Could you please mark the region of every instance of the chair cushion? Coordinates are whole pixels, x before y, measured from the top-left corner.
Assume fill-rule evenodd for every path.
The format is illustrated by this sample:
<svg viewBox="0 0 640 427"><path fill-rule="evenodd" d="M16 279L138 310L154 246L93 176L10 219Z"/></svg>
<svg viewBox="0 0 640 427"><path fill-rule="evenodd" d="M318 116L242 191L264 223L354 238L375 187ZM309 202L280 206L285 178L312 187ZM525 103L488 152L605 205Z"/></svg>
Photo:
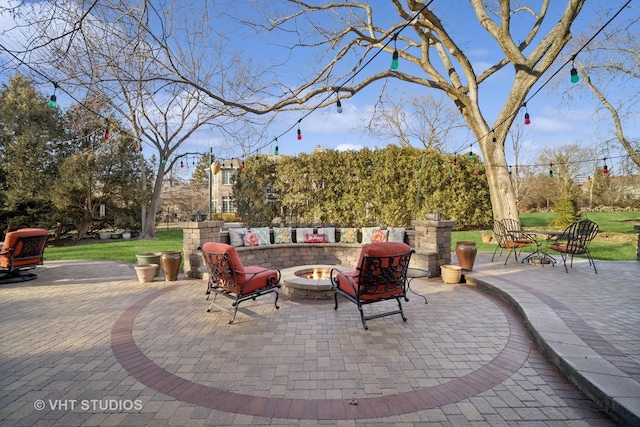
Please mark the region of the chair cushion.
<svg viewBox="0 0 640 427"><path fill-rule="evenodd" d="M274 284L277 277L277 271L275 270L254 266L247 266L244 270L245 274L244 275L243 283L240 287L240 295L245 295L265 287L269 284L269 278L274 277ZM251 273L258 273L252 277Z"/></svg>
<svg viewBox="0 0 640 427"><path fill-rule="evenodd" d="M230 262L232 266L237 272L244 273L244 267L239 256L237 252L233 246L222 243L214 242L207 242L201 246L204 251L216 253L222 253L227 252L229 256Z"/></svg>
<svg viewBox="0 0 640 427"><path fill-rule="evenodd" d="M572 244L570 245L566 243L556 243L549 246L549 247L554 250L565 253L574 254L582 254L587 253L585 249L582 245L576 244Z"/></svg>
<svg viewBox="0 0 640 427"><path fill-rule="evenodd" d="M505 242L504 243L504 247L509 249L520 248L521 248L527 245L530 242L526 242L509 240Z"/></svg>

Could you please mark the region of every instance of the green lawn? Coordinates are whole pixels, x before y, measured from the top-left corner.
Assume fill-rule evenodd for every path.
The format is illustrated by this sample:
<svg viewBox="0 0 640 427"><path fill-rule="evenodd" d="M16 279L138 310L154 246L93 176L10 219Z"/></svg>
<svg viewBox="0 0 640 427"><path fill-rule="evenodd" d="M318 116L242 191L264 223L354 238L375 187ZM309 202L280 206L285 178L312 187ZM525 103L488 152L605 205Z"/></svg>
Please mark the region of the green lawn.
<svg viewBox="0 0 640 427"><path fill-rule="evenodd" d="M183 244L182 230L176 230L160 231L160 227L157 232L158 240L124 240L122 239L103 242L80 244L72 246L48 247L45 250L45 260L115 260L133 263L138 263L135 254L145 252L156 252L178 250L182 250Z"/></svg>
<svg viewBox="0 0 640 427"><path fill-rule="evenodd" d="M45 250L45 260L117 260L133 263L137 262L135 254L143 252L158 252L166 250L182 250L182 230L168 230L158 227L158 240L116 240L104 242L82 244L71 246L49 247ZM607 213L599 212L588 214L589 218L598 224L602 232L592 243L591 250L593 258L601 260L636 260L637 233L634 228L634 223L627 220L634 219L640 220L640 212L623 212ZM456 231L452 233L452 242L451 251L455 250L456 241L475 241L479 251L493 252L496 246L492 243L487 244L482 242L480 235L483 230L473 231ZM521 221L524 227L530 229L549 229L548 222L556 216L552 213L521 214Z"/></svg>

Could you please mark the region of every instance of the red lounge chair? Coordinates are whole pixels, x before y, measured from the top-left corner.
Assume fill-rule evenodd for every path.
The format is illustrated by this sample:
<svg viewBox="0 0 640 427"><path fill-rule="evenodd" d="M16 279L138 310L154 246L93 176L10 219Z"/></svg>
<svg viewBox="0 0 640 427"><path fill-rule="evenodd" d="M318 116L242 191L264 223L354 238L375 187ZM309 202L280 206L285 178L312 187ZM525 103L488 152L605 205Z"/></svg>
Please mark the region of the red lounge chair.
<svg viewBox="0 0 640 427"><path fill-rule="evenodd" d="M251 299L274 292L276 295L274 308L279 309L277 303L279 295L277 291L281 286L279 282L281 277L280 270L276 268L265 268L253 266L243 266L237 252L233 246L221 243L207 242L201 248L209 276L207 295L214 291L214 298L207 311L212 311L217 294L221 294L234 300L232 304L234 311L229 323L235 320L239 304L243 301Z"/></svg>
<svg viewBox="0 0 640 427"><path fill-rule="evenodd" d="M330 272L331 285L336 292L334 296L335 302L335 311L338 307L338 293L350 301L356 304L359 310L364 329L368 329L366 321L371 319L398 314L406 321L402 308L401 299L408 301L406 296L407 286L407 272L411 256L414 251L410 246L400 242L378 242L363 245L356 271L341 272L334 268ZM393 299L397 300L399 309L367 316L364 315L363 306Z"/></svg>
<svg viewBox="0 0 640 427"><path fill-rule="evenodd" d="M23 271L33 269L38 265L43 265L43 255L45 247L49 234L47 230L36 228L23 228L6 234L5 239L0 254L0 283L7 283L31 280L38 278L36 274L30 273L24 274Z"/></svg>

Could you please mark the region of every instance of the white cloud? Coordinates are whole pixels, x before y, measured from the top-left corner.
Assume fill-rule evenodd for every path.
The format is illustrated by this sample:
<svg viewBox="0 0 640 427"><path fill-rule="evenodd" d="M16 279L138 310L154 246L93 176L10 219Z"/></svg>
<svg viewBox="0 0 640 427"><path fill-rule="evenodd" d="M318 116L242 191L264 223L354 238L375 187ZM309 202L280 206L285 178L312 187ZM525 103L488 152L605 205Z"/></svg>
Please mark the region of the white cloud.
<svg viewBox="0 0 640 427"><path fill-rule="evenodd" d="M364 148L362 145L355 144L343 143L344 144L340 144L335 147L335 150L340 151L358 151Z"/></svg>

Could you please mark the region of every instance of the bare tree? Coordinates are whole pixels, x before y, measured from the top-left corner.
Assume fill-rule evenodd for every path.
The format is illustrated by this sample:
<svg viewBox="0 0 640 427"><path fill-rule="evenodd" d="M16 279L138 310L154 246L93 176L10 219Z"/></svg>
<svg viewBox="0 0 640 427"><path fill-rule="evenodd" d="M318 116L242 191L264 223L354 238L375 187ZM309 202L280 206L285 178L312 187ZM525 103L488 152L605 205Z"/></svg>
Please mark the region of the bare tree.
<svg viewBox="0 0 640 427"><path fill-rule="evenodd" d="M303 101L318 92L309 88L349 75L336 71L337 65L350 52L358 52L357 65L363 63L368 54L382 49L416 66L384 70L365 77L357 83L341 86L333 89L344 96L352 95L375 82L391 78L429 88L440 90L451 99L478 141L486 166L486 175L489 183L494 218L519 218L515 193L509 177L504 147L508 130L522 107L531 88L552 65L570 38L571 26L583 7L585 0L569 0L559 16L550 12L550 1L528 2L470 0L468 5L455 5L458 9L471 7L476 16L480 26L502 52L502 56L481 72L476 72L468 55L464 53L462 45L455 41L439 14L422 2L408 0L405 4L398 0L375 6L363 3L329 3L318 6L299 0L289 0L289 5L297 9L273 16L264 27L268 31L295 29L292 35L298 37L297 47L320 49L334 54L296 95L305 93L297 99ZM493 76L509 65L514 75L500 112L490 124L482 109L480 102L480 88ZM304 22L313 22L313 30L320 35L310 40L297 31ZM394 12L400 18L397 23L387 26L389 16ZM539 33L548 19L554 21L545 35ZM375 24L379 20L386 26Z"/></svg>
<svg viewBox="0 0 640 427"><path fill-rule="evenodd" d="M373 136L384 139L390 138L399 142L401 146L412 146L419 144L426 149L440 149L447 142L449 137L454 130L464 127L462 119L453 106L447 103L442 99L436 99L431 96L415 96L407 98L401 96L394 100L388 97L384 101L380 101L367 127L369 131Z"/></svg>
<svg viewBox="0 0 640 427"><path fill-rule="evenodd" d="M587 46L585 52L575 64L582 83L598 100L609 117L610 122L607 126L612 136L622 147L632 161L640 168L640 141L637 136L633 138L629 136L626 130L630 124L636 122L635 118L638 108L640 89L640 41L637 35L640 28L640 17L632 21L615 27L602 38Z"/></svg>

